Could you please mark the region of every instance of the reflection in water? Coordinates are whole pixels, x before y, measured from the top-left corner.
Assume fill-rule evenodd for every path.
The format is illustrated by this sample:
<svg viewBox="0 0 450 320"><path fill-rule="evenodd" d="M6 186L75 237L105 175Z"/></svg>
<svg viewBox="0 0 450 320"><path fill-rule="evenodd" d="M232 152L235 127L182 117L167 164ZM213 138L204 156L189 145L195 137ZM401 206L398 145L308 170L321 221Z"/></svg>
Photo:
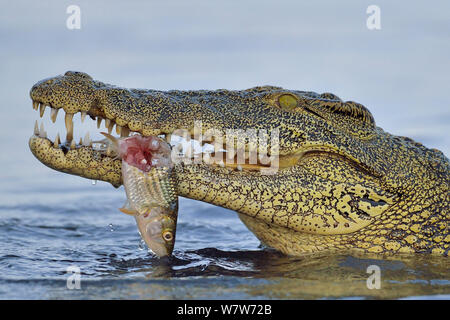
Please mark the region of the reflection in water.
<svg viewBox="0 0 450 320"><path fill-rule="evenodd" d="M207 279L229 279L223 282L213 280L214 288L230 297L237 293L245 293L246 297L260 298L289 299L303 298L308 299L333 297L355 297L396 298L421 295L435 295L448 294L450 287L450 281L445 279L448 275L448 259L441 257L419 256L382 257L371 255L313 255L302 257L288 257L271 250L225 252L212 248L207 248L183 253L176 253L174 257L161 259L155 257L125 261L110 260L110 264L117 270L136 268L136 273L145 273L149 282L141 281L125 284L121 290L130 290L140 298L158 298L158 294L163 294L161 297L170 298L162 293L171 291L169 283L178 284L180 279L190 279L199 277ZM368 289L366 283L368 277L367 268L371 265L378 265L381 270L381 289ZM185 282L190 292L188 298L218 298L211 294L211 287L207 291L202 284ZM227 281L233 282L232 286L228 287ZM176 289L173 294L178 295ZM238 278L248 279L243 281Z"/></svg>

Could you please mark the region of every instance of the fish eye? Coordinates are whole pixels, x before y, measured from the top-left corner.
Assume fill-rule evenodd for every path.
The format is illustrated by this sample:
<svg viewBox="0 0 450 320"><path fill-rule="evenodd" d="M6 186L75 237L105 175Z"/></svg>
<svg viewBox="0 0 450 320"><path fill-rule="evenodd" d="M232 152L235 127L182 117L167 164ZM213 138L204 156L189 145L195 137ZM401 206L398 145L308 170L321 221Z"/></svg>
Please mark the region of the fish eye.
<svg viewBox="0 0 450 320"><path fill-rule="evenodd" d="M289 94L283 94L278 98L278 102L281 107L288 110L291 110L298 106L298 102L297 100L293 95Z"/></svg>
<svg viewBox="0 0 450 320"><path fill-rule="evenodd" d="M164 240L169 241L173 240L173 236L172 232L168 231L164 231L162 235Z"/></svg>

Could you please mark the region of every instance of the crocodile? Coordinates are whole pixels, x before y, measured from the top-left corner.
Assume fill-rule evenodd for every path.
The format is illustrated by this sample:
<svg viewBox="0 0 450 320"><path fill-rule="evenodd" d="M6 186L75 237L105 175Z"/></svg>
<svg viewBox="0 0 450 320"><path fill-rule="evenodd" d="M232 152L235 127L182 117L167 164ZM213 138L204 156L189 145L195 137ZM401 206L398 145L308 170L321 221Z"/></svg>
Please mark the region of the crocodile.
<svg viewBox="0 0 450 320"><path fill-rule="evenodd" d="M288 255L299 255L351 251L387 255L421 253L448 256L450 244L449 225L449 192L450 162L440 150L431 149L406 137L392 135L376 125L371 112L360 103L342 100L334 94L282 89L275 86L263 86L242 90L176 90L166 91L122 88L101 82L82 72L69 71L64 74L38 81L30 91L33 107L42 117L48 106L54 123L60 110L64 110L67 133L65 143L57 136L53 141L48 138L44 128L36 126L28 144L34 156L45 165L57 171L111 183L116 188L122 184L120 159L104 144L96 144L88 136L76 143L73 138L73 115L80 112L82 121L87 115L99 125L104 121L110 133L114 130L121 136L135 134L164 137L169 140L180 129L188 133L186 137L214 147L213 157L223 157L221 161L211 161L211 157L204 157L199 161L182 161L175 166L176 192L180 196L202 201L236 211L244 224L265 245ZM244 160L239 162L234 150L240 150ZM250 137L256 134L263 138L256 143ZM221 134L227 145L219 138ZM208 134L212 129L215 135Z"/></svg>

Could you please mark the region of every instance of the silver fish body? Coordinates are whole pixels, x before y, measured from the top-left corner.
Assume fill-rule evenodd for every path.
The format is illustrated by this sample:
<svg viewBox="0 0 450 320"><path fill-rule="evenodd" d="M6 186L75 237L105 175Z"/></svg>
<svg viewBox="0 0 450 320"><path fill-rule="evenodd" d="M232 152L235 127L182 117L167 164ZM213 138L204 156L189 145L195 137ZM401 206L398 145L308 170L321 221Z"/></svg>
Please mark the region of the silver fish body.
<svg viewBox="0 0 450 320"><path fill-rule="evenodd" d="M174 182L172 176L172 169L168 167L153 167L149 172L145 172L123 161L122 164L122 173L123 183L129 203L130 207L139 214L145 214L150 208L159 207L170 208L177 199L175 191Z"/></svg>
<svg viewBox="0 0 450 320"><path fill-rule="evenodd" d="M122 165L123 177L123 183L126 191L128 202L126 210L129 213L134 214L138 228L142 238L150 249L159 257L171 255L175 244L175 240L178 211L178 198L175 192L174 181L172 174L172 169L167 167L155 167L145 172L123 161Z"/></svg>

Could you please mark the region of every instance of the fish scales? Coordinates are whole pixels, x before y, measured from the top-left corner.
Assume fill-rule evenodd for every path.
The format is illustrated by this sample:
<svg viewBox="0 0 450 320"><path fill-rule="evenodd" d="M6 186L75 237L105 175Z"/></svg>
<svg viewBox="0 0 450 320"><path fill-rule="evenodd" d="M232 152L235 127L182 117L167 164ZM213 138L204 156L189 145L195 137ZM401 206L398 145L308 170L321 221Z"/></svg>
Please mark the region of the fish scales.
<svg viewBox="0 0 450 320"><path fill-rule="evenodd" d="M148 172L144 172L135 167L124 162L123 165L123 176L124 184L128 199L132 208L134 208L140 214L145 214L148 209L157 206L169 208L177 198L175 191L174 183L171 174L172 169L165 167L157 167L153 168Z"/></svg>

